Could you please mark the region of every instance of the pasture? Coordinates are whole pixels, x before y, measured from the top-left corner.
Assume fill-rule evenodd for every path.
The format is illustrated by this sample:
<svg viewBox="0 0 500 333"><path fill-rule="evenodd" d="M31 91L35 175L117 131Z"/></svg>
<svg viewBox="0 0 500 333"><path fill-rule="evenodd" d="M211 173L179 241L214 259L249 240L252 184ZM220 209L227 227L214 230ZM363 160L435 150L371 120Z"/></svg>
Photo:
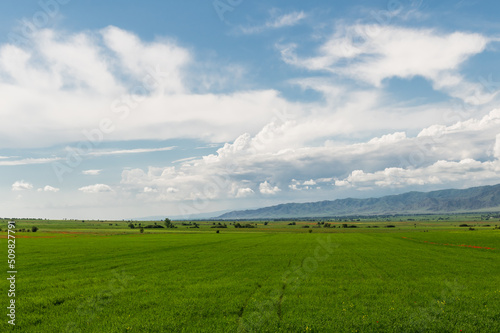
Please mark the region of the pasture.
<svg viewBox="0 0 500 333"><path fill-rule="evenodd" d="M343 222L358 225L357 228L332 228L315 228L316 222L298 222L295 226L286 222L256 222L256 228L235 228L227 222L227 228L212 228L214 222L199 222L200 228L178 225L177 229L130 229L126 222L104 221L17 221L17 229L39 226L39 232L16 232L17 279L16 302L16 326L9 325L5 316L0 326L0 331L39 332L500 332L500 230L481 226L484 222L474 222L477 230L471 231L450 222L394 222L395 228L385 228L388 222L375 221ZM0 248L6 259L7 246L6 233L1 231ZM8 304L6 279L2 278L2 304Z"/></svg>

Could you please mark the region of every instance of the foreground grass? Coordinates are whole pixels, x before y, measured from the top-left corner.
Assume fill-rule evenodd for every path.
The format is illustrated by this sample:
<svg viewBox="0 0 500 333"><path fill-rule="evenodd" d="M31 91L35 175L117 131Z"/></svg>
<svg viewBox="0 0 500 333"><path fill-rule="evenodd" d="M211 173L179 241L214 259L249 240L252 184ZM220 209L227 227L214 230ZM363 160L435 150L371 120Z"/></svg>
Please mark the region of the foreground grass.
<svg viewBox="0 0 500 333"><path fill-rule="evenodd" d="M141 234L125 230L121 233L73 233L39 232L17 240L18 273L16 327L10 327L5 318L0 324L0 331L11 330L25 332L318 332L458 332L500 332L500 240L498 230L470 231L455 229L428 232L408 231L347 232L320 233L294 232L214 232L166 232ZM6 249L6 239L2 238L0 244L3 254ZM6 293L2 293L1 304L8 304ZM8 289L6 283L2 281L2 290ZM478 248L459 246L472 245Z"/></svg>

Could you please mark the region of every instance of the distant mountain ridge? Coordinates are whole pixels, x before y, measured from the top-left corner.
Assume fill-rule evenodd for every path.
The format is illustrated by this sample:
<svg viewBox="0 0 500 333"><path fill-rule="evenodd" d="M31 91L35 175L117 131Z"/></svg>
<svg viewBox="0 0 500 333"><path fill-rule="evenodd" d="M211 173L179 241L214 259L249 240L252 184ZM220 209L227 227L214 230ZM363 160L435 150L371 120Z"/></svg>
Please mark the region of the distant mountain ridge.
<svg viewBox="0 0 500 333"><path fill-rule="evenodd" d="M290 203L250 210L234 211L219 215L219 219L250 219L283 218L327 217L336 216L367 215L404 214L462 213L467 212L492 211L500 211L500 184L495 185L475 187L464 189L450 189L427 192L409 192L397 195L392 195L375 198L357 199L351 198L305 203Z"/></svg>

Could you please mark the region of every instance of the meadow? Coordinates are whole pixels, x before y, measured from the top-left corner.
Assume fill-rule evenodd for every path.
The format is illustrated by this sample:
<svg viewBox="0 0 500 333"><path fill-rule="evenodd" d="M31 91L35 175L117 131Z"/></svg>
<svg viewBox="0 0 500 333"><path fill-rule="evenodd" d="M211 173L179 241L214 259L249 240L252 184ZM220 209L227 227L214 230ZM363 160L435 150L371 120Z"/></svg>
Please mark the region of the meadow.
<svg viewBox="0 0 500 333"><path fill-rule="evenodd" d="M8 325L6 315L0 325L0 331L39 332L500 332L500 232L491 221L469 221L475 230L458 226L463 221L416 221L407 218L388 221L334 221L335 228L325 228L312 221L298 221L292 226L289 221L250 222L256 228L236 228L227 220L227 228L213 228L215 221L198 222L199 229L176 221L177 229L130 229L127 221L63 221L21 220L16 223L17 229L39 226L38 232L16 232L17 279L16 296L16 326ZM2 223L0 251L7 257L6 223ZM2 304L8 305L6 278L2 278ZM347 223L358 228L340 228ZM154 222L133 222L145 225Z"/></svg>

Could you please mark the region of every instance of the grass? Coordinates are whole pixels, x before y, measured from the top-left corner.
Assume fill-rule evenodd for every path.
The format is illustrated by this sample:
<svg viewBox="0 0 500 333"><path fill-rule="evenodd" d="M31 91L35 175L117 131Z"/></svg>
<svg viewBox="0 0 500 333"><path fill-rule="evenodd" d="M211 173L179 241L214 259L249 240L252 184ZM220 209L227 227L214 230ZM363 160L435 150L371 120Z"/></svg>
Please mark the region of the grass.
<svg viewBox="0 0 500 333"><path fill-rule="evenodd" d="M307 224L314 226L315 222L297 222L297 226L288 226L286 222L270 222L266 227L259 221L256 229L236 229L230 225L216 234L209 221L202 224L200 229L147 229L144 234L126 227L127 222L116 222L38 221L18 221L17 228L26 228L36 225L41 229L36 233L17 233L16 253L17 257L16 326L8 325L5 318L0 324L0 331L43 332L386 332L500 332L500 230L479 226L475 232L458 226L457 222L431 222L414 227L413 222L391 222L397 228L382 228L386 222L361 221L358 228L314 228L312 233L300 226ZM0 246L5 256L7 244L3 231ZM0 300L5 305L9 301L4 291ZM2 290L8 290L6 280L2 279ZM457 245L470 245L484 248L475 248ZM365 228L378 224L381 228Z"/></svg>

